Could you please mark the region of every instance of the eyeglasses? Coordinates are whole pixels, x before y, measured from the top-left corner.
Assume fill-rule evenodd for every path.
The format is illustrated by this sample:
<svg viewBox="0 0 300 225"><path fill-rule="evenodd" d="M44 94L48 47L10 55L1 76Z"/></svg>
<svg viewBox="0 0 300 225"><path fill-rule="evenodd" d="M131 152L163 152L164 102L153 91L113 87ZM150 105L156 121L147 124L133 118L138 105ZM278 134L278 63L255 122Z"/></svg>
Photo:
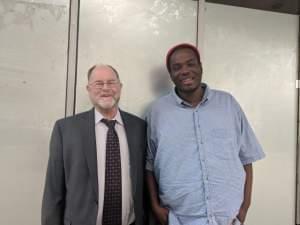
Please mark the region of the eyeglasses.
<svg viewBox="0 0 300 225"><path fill-rule="evenodd" d="M113 88L119 85L120 83L119 81L115 80L109 80L105 82L103 81L96 81L88 85L95 89L103 89L105 84L107 88Z"/></svg>

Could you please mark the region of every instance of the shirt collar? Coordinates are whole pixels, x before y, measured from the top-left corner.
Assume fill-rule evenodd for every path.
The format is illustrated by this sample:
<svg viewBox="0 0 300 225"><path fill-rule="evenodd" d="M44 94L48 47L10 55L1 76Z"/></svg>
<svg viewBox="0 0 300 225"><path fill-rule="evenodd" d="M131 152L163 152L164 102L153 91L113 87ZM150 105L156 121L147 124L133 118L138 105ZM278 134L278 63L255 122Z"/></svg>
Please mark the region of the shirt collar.
<svg viewBox="0 0 300 225"><path fill-rule="evenodd" d="M203 104L209 100L211 96L212 93L210 88L209 87L206 83L201 83L201 87L204 88L204 94L202 99L200 103L199 104L199 105ZM172 90L172 94L175 99L175 100L179 105L184 106L192 107L190 103L187 102L178 96L175 89L176 89L176 87Z"/></svg>
<svg viewBox="0 0 300 225"><path fill-rule="evenodd" d="M97 124L104 118L103 115L94 108L95 116L95 124ZM121 115L119 110L118 109L117 113L113 119L112 117L112 120L116 120L118 124L122 125L123 126L124 126Z"/></svg>

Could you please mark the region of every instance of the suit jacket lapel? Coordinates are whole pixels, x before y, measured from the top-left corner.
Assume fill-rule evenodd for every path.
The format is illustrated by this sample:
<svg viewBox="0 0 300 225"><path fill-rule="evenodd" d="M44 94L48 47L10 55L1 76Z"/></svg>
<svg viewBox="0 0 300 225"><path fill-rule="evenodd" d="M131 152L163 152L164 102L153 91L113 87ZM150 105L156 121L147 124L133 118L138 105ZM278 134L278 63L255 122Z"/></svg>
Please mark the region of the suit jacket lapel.
<svg viewBox="0 0 300 225"><path fill-rule="evenodd" d="M97 155L96 148L95 127L95 122L94 109L91 110L87 112L87 117L81 121L82 123L81 125L83 138L84 148L83 150L86 158L92 182L93 187L95 194L97 202L98 200L98 184L97 163Z"/></svg>
<svg viewBox="0 0 300 225"><path fill-rule="evenodd" d="M131 179L132 185L132 192L133 196L135 196L136 186L137 180L136 182L137 174L137 159L135 143L135 138L133 130L133 124L130 124L129 118L124 112L120 110L121 116L123 121L127 139L129 151L130 170Z"/></svg>

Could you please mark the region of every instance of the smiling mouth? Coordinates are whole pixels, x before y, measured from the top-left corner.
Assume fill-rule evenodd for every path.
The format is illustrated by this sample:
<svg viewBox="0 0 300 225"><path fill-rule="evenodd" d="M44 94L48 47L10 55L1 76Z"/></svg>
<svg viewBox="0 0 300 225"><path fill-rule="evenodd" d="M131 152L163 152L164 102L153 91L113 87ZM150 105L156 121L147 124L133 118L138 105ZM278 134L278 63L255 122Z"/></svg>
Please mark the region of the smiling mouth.
<svg viewBox="0 0 300 225"><path fill-rule="evenodd" d="M194 79L192 78L184 78L186 79L182 79L181 82L184 84L191 84L192 83Z"/></svg>
<svg viewBox="0 0 300 225"><path fill-rule="evenodd" d="M102 95L99 97L104 98L109 98L114 96L111 95Z"/></svg>
<svg viewBox="0 0 300 225"><path fill-rule="evenodd" d="M102 99L102 101L112 101L116 100L115 96L109 95L103 95L99 97L101 98L99 99Z"/></svg>

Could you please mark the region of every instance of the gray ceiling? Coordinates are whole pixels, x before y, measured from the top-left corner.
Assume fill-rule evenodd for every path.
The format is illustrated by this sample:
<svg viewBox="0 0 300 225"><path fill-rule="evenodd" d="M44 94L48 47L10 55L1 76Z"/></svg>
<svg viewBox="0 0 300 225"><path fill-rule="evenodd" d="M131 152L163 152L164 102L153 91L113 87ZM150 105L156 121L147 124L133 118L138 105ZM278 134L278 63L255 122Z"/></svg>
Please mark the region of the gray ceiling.
<svg viewBox="0 0 300 225"><path fill-rule="evenodd" d="M299 10L300 5L299 0L206 0L206 2L216 3L230 5L243 7L271 11L279 12L284 13L295 14L300 15L300 8Z"/></svg>

